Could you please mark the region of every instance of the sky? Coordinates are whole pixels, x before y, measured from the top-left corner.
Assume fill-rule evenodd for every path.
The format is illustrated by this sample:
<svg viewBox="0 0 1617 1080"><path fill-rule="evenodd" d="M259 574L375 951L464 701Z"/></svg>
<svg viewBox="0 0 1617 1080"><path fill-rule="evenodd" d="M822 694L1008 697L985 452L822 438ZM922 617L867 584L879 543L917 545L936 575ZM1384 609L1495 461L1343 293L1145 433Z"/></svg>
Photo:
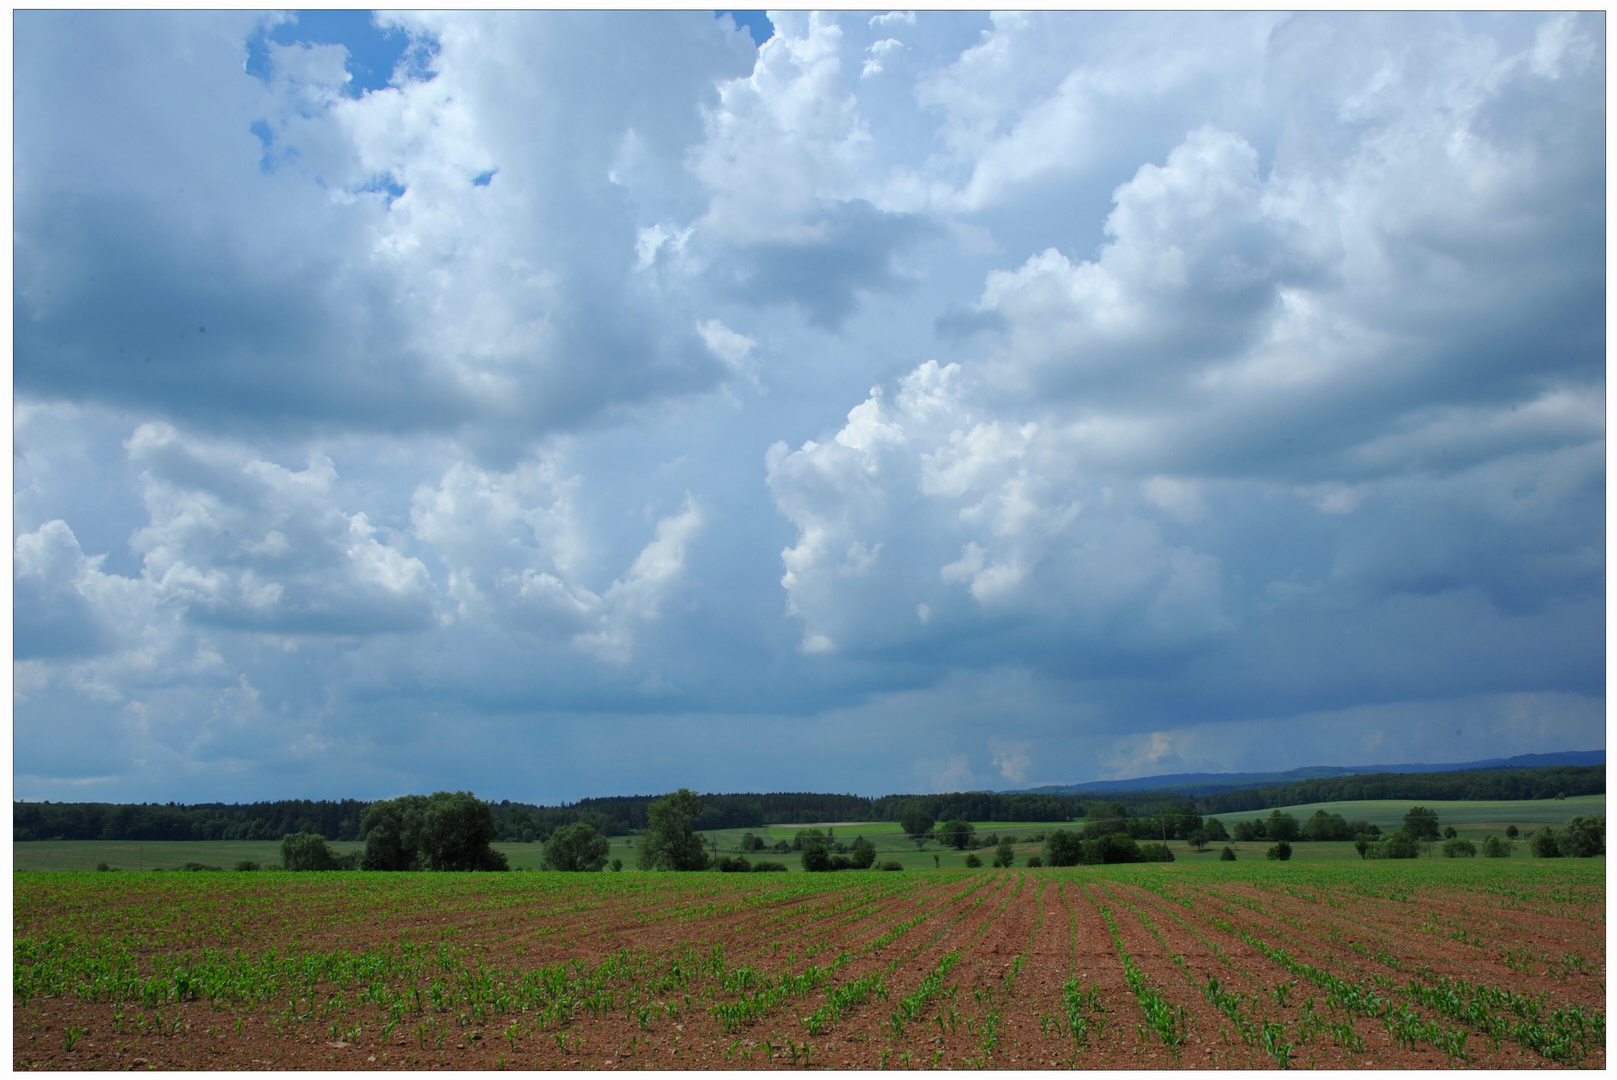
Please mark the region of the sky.
<svg viewBox="0 0 1617 1080"><path fill-rule="evenodd" d="M180 802L383 797L448 789L537 803L670 790L889 793L1025 787L1178 772L1465 760L1605 746L1605 20L1588 14L829 13L597 12L318 13L17 11L14 32L14 794L27 799Z"/></svg>

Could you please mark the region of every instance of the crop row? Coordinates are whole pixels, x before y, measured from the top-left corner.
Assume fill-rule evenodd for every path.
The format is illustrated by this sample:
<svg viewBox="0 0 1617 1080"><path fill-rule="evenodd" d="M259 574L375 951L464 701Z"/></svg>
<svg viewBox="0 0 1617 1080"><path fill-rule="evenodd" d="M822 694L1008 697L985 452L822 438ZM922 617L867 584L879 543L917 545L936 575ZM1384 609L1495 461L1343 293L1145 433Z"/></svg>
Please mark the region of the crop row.
<svg viewBox="0 0 1617 1080"><path fill-rule="evenodd" d="M1160 880L1136 882L1246 943L1291 974L1305 978L1324 990L1327 1005L1383 1021L1394 1044L1411 1049L1418 1042L1426 1042L1454 1057L1464 1057L1468 1032L1449 1028L1393 1000L1394 985L1382 978L1369 982L1346 979L1322 967L1309 964L1214 915L1208 909L1235 904L1307 933L1308 926L1245 898L1199 889L1195 898L1167 886ZM1506 1037L1555 1061L1580 1062L1592 1045L1603 1045L1604 1014L1575 1006L1547 1013L1543 1020L1536 1019L1536 1003L1514 992L1441 978L1433 986L1411 981L1403 990L1409 1000L1466 1023L1495 1038ZM1284 1067L1288 1048L1279 1025L1261 1021L1241 1010L1242 1000L1209 975L1203 995L1233 1021L1245 1041L1261 1045ZM1310 1004L1300 1027L1318 1027L1333 1031L1339 1044L1357 1052L1363 1043L1348 1025L1314 1015ZM1502 1019L1492 1007L1509 1006L1524 1015L1514 1022ZM1285 892L1306 902L1315 900L1294 887L1284 887Z"/></svg>
<svg viewBox="0 0 1617 1080"><path fill-rule="evenodd" d="M1582 1061L1592 1046L1604 1044L1604 1013L1576 1004L1553 1008L1547 1007L1544 994L1534 999L1510 989L1476 983L1460 977L1437 975L1424 965L1415 966L1416 978L1409 980L1403 992L1411 1000L1467 1024L1491 1038L1496 1046L1505 1038L1551 1060L1575 1064ZM1399 1030L1402 1038L1423 1029L1406 1015L1399 1014ZM1374 953L1375 958L1395 968L1403 968L1403 963L1383 949ZM1327 923L1327 934L1336 937L1338 928Z"/></svg>
<svg viewBox="0 0 1617 1080"><path fill-rule="evenodd" d="M616 1047L642 1064L682 1063L714 1046L732 1063L766 1053L783 1063L943 1066L946 1053L958 1064L1020 1066L1071 1054L1090 1067L1185 1055L1186 1046L1229 1044L1279 1065L1400 1062L1398 1051L1433 1045L1454 1059L1504 1060L1572 1064L1601 1059L1605 1014L1586 1003L1586 990L1492 985L1475 971L1432 971L1407 944L1424 918L1445 934L1466 925L1463 911L1385 901L1381 920L1363 919L1366 896L1335 886L1339 873L1296 875L1244 864L1224 879L1195 867L1099 867L996 874L765 876L741 882L717 875L643 877L631 887L607 875L533 888L526 908L505 880L481 903L462 883L370 882L353 899L376 926L362 933L331 883L318 887L287 877L287 908L308 897L311 909L291 916L307 932L270 945L259 920L265 882L222 881L203 907L176 913L173 906L196 887L161 881L141 889L36 889L19 874L13 996L28 1032L47 1032L68 1065L113 1034L186 1045L190 1023L245 1021L293 1051L323 1027L334 1045L411 1046L459 1057L460 1066L496 1067L492 1057L462 1060L490 1046L536 1064L576 1059L581 1046ZM86 915L101 900L113 913ZM1051 927L1046 901L1063 916ZM407 896L432 902L412 911Z"/></svg>

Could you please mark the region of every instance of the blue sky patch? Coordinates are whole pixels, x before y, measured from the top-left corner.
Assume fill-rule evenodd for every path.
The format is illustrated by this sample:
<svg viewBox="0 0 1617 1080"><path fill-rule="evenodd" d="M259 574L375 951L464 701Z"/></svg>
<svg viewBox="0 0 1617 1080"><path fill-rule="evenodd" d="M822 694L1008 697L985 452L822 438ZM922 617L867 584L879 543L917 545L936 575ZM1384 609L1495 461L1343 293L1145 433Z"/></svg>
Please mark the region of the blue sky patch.
<svg viewBox="0 0 1617 1080"><path fill-rule="evenodd" d="M248 41L247 73L267 82L272 75L268 44L336 44L344 46L348 53L346 68L352 79L344 90L353 97L388 86L401 60L407 61L405 75L418 78L425 73L425 65L434 50L428 42L413 47L409 35L401 29L378 27L369 10L305 10L294 13L294 17L256 35Z"/></svg>
<svg viewBox="0 0 1617 1080"><path fill-rule="evenodd" d="M716 16L730 15L739 28L745 28L750 34L755 44L760 46L773 36L774 28L765 11L717 11Z"/></svg>
<svg viewBox="0 0 1617 1080"><path fill-rule="evenodd" d="M401 184L389 173L375 178L358 190L362 193L369 194L385 194L388 207L408 189Z"/></svg>

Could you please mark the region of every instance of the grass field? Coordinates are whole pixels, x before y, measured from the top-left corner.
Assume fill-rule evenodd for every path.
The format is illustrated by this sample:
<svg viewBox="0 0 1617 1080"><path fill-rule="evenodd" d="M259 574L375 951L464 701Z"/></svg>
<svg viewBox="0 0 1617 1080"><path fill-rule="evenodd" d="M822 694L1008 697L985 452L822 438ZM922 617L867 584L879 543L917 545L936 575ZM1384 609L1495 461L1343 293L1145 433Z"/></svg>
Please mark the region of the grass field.
<svg viewBox="0 0 1617 1080"><path fill-rule="evenodd" d="M1442 825L1454 825L1462 835L1502 833L1506 825L1515 824L1523 833L1544 825L1558 826L1571 817L1590 814L1605 815L1605 795L1588 795L1557 799L1506 801L1463 801L1371 800L1305 804L1279 808L1303 821L1321 809L1342 815L1346 820L1366 820L1385 829L1402 825L1404 815L1412 806L1419 805L1435 811ZM1271 810L1216 815L1228 826L1236 821L1269 816Z"/></svg>
<svg viewBox="0 0 1617 1080"><path fill-rule="evenodd" d="M13 1064L16 1069L719 1068L1528 1068L1605 1065L1605 859L1324 863L1210 862L976 872L792 874L177 874L15 873Z"/></svg>
<svg viewBox="0 0 1617 1080"><path fill-rule="evenodd" d="M12 844L15 871L93 870L101 861L121 870L174 869L189 861L229 869L243 859L268 864L281 858L278 841L135 842L131 841L31 841ZM1438 813L1441 825L1454 825L1462 837L1480 841L1487 834L1502 834L1507 825L1516 824L1523 834L1547 824L1557 826L1572 816L1605 813L1604 795L1552 800L1493 802L1421 802ZM908 870L965 869L965 854L930 841L920 851L893 822L837 823L834 836L846 842L866 836L877 846L878 861L897 860ZM1377 800L1298 805L1281 809L1302 821L1321 808L1351 820L1366 819L1384 828L1398 827L1413 801ZM979 834L1016 835L1019 865L1042 846L1025 838L1057 828L1078 828L1074 823L975 822ZM716 830L702 835L723 854L739 854L742 835L751 832L771 843L791 840L800 826L768 826L755 829ZM1359 860L1351 843L1295 843L1293 860L1302 862ZM506 853L514 870L541 870L543 855L541 844L502 843L493 845ZM626 872L636 872L635 837L612 837L609 857L622 859ZM766 860L784 863L790 872L801 872L799 851L746 853L751 861ZM1182 841L1169 843L1178 860L1213 861L1222 843L1198 854ZM1263 858L1267 843L1231 844L1238 858ZM1228 828L1239 820L1270 815L1268 811L1219 815ZM331 842L332 849L343 853L363 846L353 842ZM991 849L975 852L985 862L991 861ZM1515 856L1526 857L1525 849L1519 845Z"/></svg>

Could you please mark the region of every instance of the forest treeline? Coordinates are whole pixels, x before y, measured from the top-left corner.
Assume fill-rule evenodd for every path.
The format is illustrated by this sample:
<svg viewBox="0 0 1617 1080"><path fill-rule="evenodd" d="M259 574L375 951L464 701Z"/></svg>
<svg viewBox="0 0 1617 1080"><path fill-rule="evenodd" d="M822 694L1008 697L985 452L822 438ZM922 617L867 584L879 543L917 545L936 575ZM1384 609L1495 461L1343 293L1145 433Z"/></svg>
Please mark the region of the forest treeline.
<svg viewBox="0 0 1617 1080"><path fill-rule="evenodd" d="M246 804L139 804L14 802L14 840L134 840L138 841L195 840L280 840L288 834L313 833L335 840L359 840L362 817L370 802L357 800L324 801L284 800Z"/></svg>
<svg viewBox="0 0 1617 1080"><path fill-rule="evenodd" d="M289 800L246 804L198 804L14 803L15 840L278 840L288 834L309 833L340 841L363 840L361 823L369 802L354 800L330 801ZM980 821L1067 821L1084 815L1084 806L1076 799L1058 796L982 793L868 797L818 793L703 794L695 829L760 828L770 825L830 821L898 821L907 806L916 801L937 820L957 818ZM572 804L545 806L506 801L489 804L495 820L498 842L543 842L559 827L584 821L603 835L622 835L647 828L649 807L660 795L588 798Z"/></svg>
<svg viewBox="0 0 1617 1080"><path fill-rule="evenodd" d="M364 840L361 824L370 801L285 800L244 804L202 804L14 803L14 840L279 840L289 834L308 833L339 841ZM891 795L878 798L820 793L702 794L695 829L759 828L777 824L865 820L898 822L913 805L937 821L1064 822L1084 818L1087 805L1075 797L1044 794L966 792L942 794ZM1539 799L1605 793L1604 765L1418 774L1379 774L1318 779L1271 787L1209 795L1193 801L1203 815L1242 813L1295 804L1367 799L1453 800ZM657 795L588 798L575 803L547 806L505 801L490 804L499 842L542 842L561 826L587 821L600 834L621 835L646 829L648 809ZM1153 816L1169 805L1190 805L1192 800L1161 791L1108 793L1105 802L1126 804L1130 815Z"/></svg>
<svg viewBox="0 0 1617 1080"><path fill-rule="evenodd" d="M968 792L930 795L892 795L873 800L871 820L900 822L906 809L914 804L940 822L954 819L987 822L1053 822L1070 821L1086 815L1086 803L1075 797L1044 794ZM1163 802L1163 793L1153 793L1154 802Z"/></svg>
<svg viewBox="0 0 1617 1080"><path fill-rule="evenodd" d="M1548 799L1563 796L1605 794L1605 765L1591 765L1428 773L1387 773L1311 779L1283 785L1208 795L1195 800L1202 814L1239 813L1300 804L1381 799L1436 801L1443 800L1482 801Z"/></svg>

